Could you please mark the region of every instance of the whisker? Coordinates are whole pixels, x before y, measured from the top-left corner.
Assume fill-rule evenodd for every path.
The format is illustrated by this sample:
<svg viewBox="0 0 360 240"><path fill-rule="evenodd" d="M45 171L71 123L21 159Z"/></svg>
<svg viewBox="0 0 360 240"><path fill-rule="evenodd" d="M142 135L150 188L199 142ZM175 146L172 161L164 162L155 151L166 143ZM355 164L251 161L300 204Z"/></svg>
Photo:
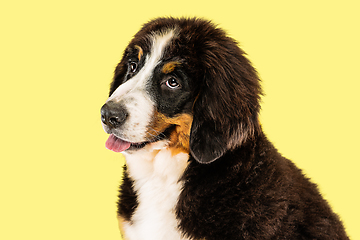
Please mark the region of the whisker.
<svg viewBox="0 0 360 240"><path fill-rule="evenodd" d="M152 140L147 137L147 140L150 141L156 140L160 140L166 137L166 135L162 132L158 131L151 127L148 129L151 131L147 133L153 137L153 139ZM156 133L154 134L150 132L152 132Z"/></svg>

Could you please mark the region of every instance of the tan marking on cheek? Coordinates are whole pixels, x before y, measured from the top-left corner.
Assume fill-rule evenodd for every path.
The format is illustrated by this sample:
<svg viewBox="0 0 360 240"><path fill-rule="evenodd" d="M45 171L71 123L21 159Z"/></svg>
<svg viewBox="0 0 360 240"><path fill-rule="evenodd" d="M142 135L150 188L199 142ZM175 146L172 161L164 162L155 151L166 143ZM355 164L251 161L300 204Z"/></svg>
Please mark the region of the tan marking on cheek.
<svg viewBox="0 0 360 240"><path fill-rule="evenodd" d="M170 138L170 147L174 147L175 149L173 150L182 151L186 151L184 152L189 153L189 144L191 127L193 119L192 115L186 114L181 114L174 119L174 123L176 126L175 130L171 133ZM176 154L176 151L175 152L173 151L174 154Z"/></svg>
<svg viewBox="0 0 360 240"><path fill-rule="evenodd" d="M172 62L171 62L164 64L164 65L162 69L162 72L165 74L167 74L173 71L174 71L175 68L180 65L180 63L175 61Z"/></svg>
<svg viewBox="0 0 360 240"><path fill-rule="evenodd" d="M135 45L135 48L139 51L138 56L138 60L140 61L143 55L143 51L141 47L137 45Z"/></svg>
<svg viewBox="0 0 360 240"><path fill-rule="evenodd" d="M150 138L158 135L163 132L172 125L176 125L174 129L170 135L170 140L169 147L171 148L173 155L183 152L189 153L189 144L190 134L193 117L189 114L179 114L172 118L169 118L162 114L158 112L155 113L153 123L148 127L148 137Z"/></svg>
<svg viewBox="0 0 360 240"><path fill-rule="evenodd" d="M150 125L148 126L147 135L146 137L150 139L158 136L166 130L171 124L166 116L158 112L155 112L153 119Z"/></svg>

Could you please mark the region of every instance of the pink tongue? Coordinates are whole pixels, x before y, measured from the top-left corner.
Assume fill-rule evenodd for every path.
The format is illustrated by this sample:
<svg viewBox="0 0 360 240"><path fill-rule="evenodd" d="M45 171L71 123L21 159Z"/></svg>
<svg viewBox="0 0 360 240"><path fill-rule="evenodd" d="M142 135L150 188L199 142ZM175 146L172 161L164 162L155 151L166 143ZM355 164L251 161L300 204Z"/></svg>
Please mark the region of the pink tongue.
<svg viewBox="0 0 360 240"><path fill-rule="evenodd" d="M131 143L129 142L127 142L116 137L115 135L111 134L105 144L106 148L115 152L120 152L124 151L130 147L131 145Z"/></svg>

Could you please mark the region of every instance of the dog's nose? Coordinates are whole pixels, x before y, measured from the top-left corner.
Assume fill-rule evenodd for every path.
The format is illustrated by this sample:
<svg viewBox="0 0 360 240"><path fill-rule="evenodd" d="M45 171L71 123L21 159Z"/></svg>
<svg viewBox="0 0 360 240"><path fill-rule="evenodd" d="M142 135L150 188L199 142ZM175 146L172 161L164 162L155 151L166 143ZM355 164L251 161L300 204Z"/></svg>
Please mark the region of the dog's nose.
<svg viewBox="0 0 360 240"><path fill-rule="evenodd" d="M129 114L125 108L122 104L116 103L110 101L104 104L101 109L101 121L106 125L111 128L115 128L119 127L124 123L127 118Z"/></svg>

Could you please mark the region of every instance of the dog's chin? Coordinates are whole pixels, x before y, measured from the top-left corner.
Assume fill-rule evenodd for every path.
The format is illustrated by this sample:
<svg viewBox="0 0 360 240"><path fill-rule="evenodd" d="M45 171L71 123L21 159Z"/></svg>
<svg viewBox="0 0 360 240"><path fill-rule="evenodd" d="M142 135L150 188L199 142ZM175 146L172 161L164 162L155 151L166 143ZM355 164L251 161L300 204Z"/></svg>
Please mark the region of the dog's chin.
<svg viewBox="0 0 360 240"><path fill-rule="evenodd" d="M143 148L153 142L149 141L146 141L146 142L135 143L131 143L130 147L126 150L130 150L128 151L132 150L138 150Z"/></svg>

